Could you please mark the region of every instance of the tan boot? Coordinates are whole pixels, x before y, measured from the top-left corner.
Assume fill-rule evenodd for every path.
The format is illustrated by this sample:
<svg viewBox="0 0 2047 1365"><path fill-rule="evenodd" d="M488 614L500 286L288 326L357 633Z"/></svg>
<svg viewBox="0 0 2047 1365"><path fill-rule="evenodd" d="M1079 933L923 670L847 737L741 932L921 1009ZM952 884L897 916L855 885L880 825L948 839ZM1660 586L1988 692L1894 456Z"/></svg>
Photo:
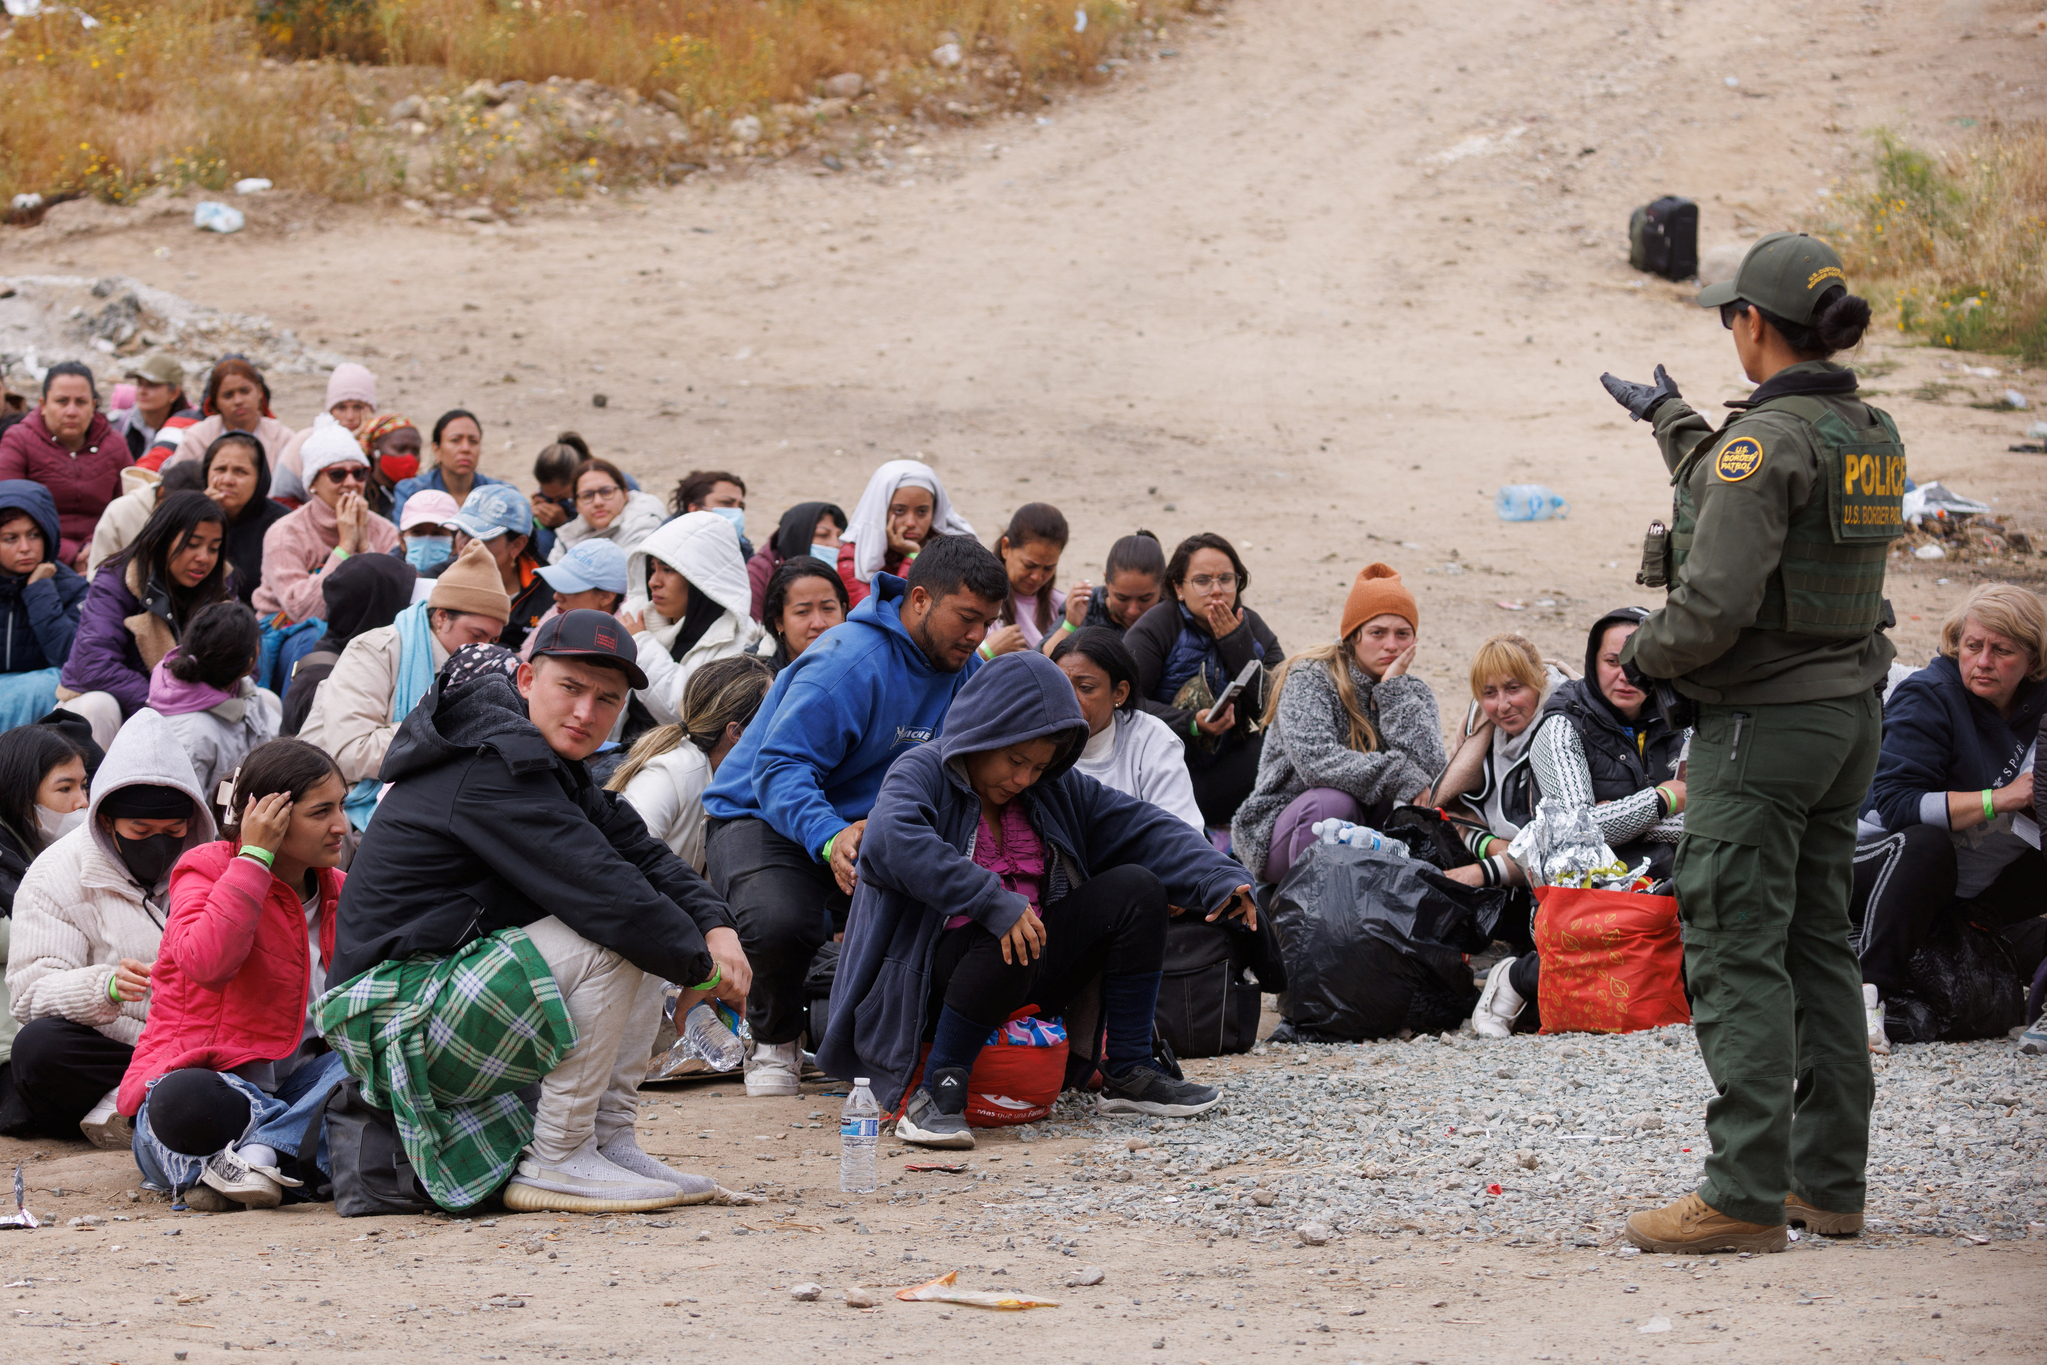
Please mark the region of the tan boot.
<svg viewBox="0 0 2047 1365"><path fill-rule="evenodd" d="M1661 1208L1632 1214L1625 1229L1628 1240L1642 1250L1660 1253L1781 1252L1787 1247L1787 1225L1764 1225L1735 1220L1714 1210L1695 1192Z"/></svg>
<svg viewBox="0 0 2047 1365"><path fill-rule="evenodd" d="M1788 1222L1793 1225L1802 1225L1815 1234L1832 1237L1858 1235L1863 1228L1864 1216L1861 1212L1845 1213L1829 1212L1810 1205L1794 1192L1786 1196L1785 1205Z"/></svg>

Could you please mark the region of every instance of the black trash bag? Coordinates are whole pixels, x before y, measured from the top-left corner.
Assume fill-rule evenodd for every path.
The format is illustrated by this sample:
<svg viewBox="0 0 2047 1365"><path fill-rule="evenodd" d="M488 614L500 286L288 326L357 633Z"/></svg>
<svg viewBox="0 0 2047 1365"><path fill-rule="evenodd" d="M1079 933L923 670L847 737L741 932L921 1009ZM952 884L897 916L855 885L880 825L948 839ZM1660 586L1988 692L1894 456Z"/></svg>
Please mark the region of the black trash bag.
<svg viewBox="0 0 2047 1365"><path fill-rule="evenodd" d="M1392 810L1380 827L1380 832L1398 840L1407 847L1411 855L1441 870L1470 865L1478 861L1465 844L1458 826L1437 809L1417 806L1401 806Z"/></svg>
<svg viewBox="0 0 2047 1365"><path fill-rule="evenodd" d="M1284 1003L1290 1037L1305 1041L1355 1041L1392 1036L1404 1028L1420 1033L1454 1029L1474 1008L1478 993L1465 955L1485 951L1510 896L1505 889L1476 889L1452 881L1427 864L1386 852L1317 843L1299 857L1278 890L1272 916L1285 960L1288 988Z"/></svg>
<svg viewBox="0 0 2047 1365"><path fill-rule="evenodd" d="M1914 953L1908 968L1909 990L1885 1002L1886 1033L1896 1043L1969 1040L2003 1037L2026 1021L2027 983L2007 944L1996 934L1965 922L1945 925Z"/></svg>

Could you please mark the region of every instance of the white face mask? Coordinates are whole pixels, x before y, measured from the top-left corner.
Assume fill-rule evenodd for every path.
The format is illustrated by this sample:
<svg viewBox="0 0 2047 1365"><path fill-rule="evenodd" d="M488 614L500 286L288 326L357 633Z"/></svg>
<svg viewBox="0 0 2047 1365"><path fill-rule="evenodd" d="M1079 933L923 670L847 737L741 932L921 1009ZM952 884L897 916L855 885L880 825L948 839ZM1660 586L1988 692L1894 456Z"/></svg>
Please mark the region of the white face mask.
<svg viewBox="0 0 2047 1365"><path fill-rule="evenodd" d="M39 827L46 841L54 841L82 825L87 815L87 808L83 807L68 813L60 813L37 802L36 813Z"/></svg>

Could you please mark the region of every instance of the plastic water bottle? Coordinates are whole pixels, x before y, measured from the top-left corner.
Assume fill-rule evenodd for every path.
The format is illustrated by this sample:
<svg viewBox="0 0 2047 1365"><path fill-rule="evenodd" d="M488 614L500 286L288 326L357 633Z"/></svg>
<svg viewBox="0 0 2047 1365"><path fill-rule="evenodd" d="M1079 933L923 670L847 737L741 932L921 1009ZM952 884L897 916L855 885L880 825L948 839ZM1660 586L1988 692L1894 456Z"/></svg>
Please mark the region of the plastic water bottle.
<svg viewBox="0 0 2047 1365"><path fill-rule="evenodd" d="M216 201L202 201L195 206L194 217L194 227L224 234L234 233L242 229L245 224L245 217L240 210Z"/></svg>
<svg viewBox="0 0 2047 1365"><path fill-rule="evenodd" d="M687 1011L681 1032L714 1070L724 1072L736 1070L744 1064L746 1046L736 1032L739 1022L736 1015L729 1015L727 1008L712 1001L703 1000Z"/></svg>
<svg viewBox="0 0 2047 1365"><path fill-rule="evenodd" d="M1503 521L1536 521L1568 517L1569 503L1548 487L1537 484L1503 485L1498 491L1495 502L1497 516Z"/></svg>
<svg viewBox="0 0 2047 1365"><path fill-rule="evenodd" d="M878 1188L877 1157L880 1111L867 1078L856 1078L843 1110L841 1124L841 1164L840 1187L842 1192L867 1193Z"/></svg>
<svg viewBox="0 0 2047 1365"><path fill-rule="evenodd" d="M1316 822L1311 827L1311 833L1318 837L1320 842L1327 845L1346 845L1374 851L1396 846L1381 833L1370 827L1332 818ZM1405 851L1404 846L1398 846L1399 851Z"/></svg>

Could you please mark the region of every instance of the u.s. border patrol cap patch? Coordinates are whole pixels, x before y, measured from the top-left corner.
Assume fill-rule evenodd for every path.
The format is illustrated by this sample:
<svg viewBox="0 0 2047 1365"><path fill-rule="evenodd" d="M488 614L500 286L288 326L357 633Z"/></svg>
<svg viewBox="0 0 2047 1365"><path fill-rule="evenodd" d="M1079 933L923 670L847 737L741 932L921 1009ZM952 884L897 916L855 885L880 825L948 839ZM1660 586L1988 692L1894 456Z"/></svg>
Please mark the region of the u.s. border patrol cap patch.
<svg viewBox="0 0 2047 1365"><path fill-rule="evenodd" d="M1762 466L1764 453L1762 445L1754 437L1738 436L1726 442L1715 458L1714 471L1723 482L1738 482L1750 476Z"/></svg>

